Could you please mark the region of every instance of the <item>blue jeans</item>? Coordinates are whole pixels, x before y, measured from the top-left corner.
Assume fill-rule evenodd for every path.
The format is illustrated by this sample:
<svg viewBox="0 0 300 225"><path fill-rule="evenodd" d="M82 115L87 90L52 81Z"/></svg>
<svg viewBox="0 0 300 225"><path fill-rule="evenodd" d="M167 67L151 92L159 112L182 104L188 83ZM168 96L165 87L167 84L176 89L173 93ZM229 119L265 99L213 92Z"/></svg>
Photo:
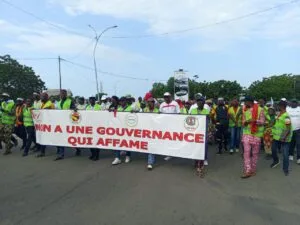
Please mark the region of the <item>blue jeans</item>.
<svg viewBox="0 0 300 225"><path fill-rule="evenodd" d="M292 139L290 145L289 154L290 156L294 156L294 150L296 146L297 160L300 159L300 129L298 130L293 131L293 134Z"/></svg>
<svg viewBox="0 0 300 225"><path fill-rule="evenodd" d="M121 152L122 151L115 151L116 158L119 158L120 160ZM126 152L126 156L130 156L129 157L131 156L131 152L127 151Z"/></svg>
<svg viewBox="0 0 300 225"><path fill-rule="evenodd" d="M234 148L238 149L240 145L241 129L240 127L230 127L230 131L231 135L230 140L230 149L236 149Z"/></svg>
<svg viewBox="0 0 300 225"><path fill-rule="evenodd" d="M275 140L273 140L272 147L272 155L274 163L280 162L279 161L278 155L277 153L279 148L281 148L283 155L283 170L284 172L288 172L289 166L289 147L290 143L288 142L283 142Z"/></svg>
<svg viewBox="0 0 300 225"><path fill-rule="evenodd" d="M155 162L155 155L153 154L148 154L148 165L153 165Z"/></svg>
<svg viewBox="0 0 300 225"><path fill-rule="evenodd" d="M57 147L57 153L58 157L60 157L64 158L64 155L65 147Z"/></svg>

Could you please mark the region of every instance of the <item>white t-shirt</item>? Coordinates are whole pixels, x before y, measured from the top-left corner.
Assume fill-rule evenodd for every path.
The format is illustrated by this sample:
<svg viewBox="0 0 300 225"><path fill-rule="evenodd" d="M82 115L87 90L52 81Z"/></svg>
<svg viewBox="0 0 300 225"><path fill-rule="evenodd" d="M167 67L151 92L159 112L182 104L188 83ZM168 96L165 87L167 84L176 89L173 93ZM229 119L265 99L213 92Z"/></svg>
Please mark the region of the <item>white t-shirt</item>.
<svg viewBox="0 0 300 225"><path fill-rule="evenodd" d="M300 107L292 108L291 107L287 107L287 111L291 119L292 127L293 130L299 130L300 128Z"/></svg>
<svg viewBox="0 0 300 225"><path fill-rule="evenodd" d="M198 106L196 102L195 104L193 104L190 108L188 113L191 114L191 111L196 108L198 108ZM208 104L204 104L204 109L205 109L209 110L209 113L211 109L209 105Z"/></svg>
<svg viewBox="0 0 300 225"><path fill-rule="evenodd" d="M160 105L160 109L159 109L161 113L170 114L179 114L180 112L180 108L177 102L176 101L172 101L168 104L165 102L164 102Z"/></svg>

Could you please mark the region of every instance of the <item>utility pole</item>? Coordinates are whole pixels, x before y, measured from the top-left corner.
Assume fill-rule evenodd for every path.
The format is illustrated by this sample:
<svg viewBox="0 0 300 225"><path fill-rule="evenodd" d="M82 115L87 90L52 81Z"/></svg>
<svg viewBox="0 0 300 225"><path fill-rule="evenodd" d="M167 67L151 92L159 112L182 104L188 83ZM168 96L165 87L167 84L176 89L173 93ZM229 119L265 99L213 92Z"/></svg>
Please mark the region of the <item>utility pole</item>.
<svg viewBox="0 0 300 225"><path fill-rule="evenodd" d="M58 56L58 60L59 74L59 86L60 92L62 90L62 86L61 71L61 60L62 60L60 56Z"/></svg>

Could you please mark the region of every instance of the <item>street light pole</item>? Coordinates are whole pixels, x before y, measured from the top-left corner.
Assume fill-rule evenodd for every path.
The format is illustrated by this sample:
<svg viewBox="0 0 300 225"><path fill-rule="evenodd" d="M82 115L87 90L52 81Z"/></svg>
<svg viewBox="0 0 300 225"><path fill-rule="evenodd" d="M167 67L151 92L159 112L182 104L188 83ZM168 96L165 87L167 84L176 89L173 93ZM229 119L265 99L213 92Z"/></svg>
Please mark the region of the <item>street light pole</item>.
<svg viewBox="0 0 300 225"><path fill-rule="evenodd" d="M99 40L103 34L107 31L111 29L117 28L119 26L112 26L108 27L102 31L98 36L98 34L96 30L93 26L89 25L88 26L94 31L95 35L95 39L96 41L95 43L93 52L94 64L94 69L96 82L97 96L99 103L100 101L99 90L98 75L96 59L96 51Z"/></svg>

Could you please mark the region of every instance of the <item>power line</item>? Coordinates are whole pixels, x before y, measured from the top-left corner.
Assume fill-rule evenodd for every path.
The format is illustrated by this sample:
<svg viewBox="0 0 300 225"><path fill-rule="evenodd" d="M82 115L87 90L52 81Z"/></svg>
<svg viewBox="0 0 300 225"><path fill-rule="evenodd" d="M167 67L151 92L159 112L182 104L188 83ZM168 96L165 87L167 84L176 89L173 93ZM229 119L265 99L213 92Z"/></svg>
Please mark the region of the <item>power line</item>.
<svg viewBox="0 0 300 225"><path fill-rule="evenodd" d="M38 16L33 13L26 10L6 0L0 0L2 2L28 15L49 25L55 28L63 31L66 32L74 34L81 36L90 38L90 37L84 34L71 30L68 29L60 26Z"/></svg>
<svg viewBox="0 0 300 225"><path fill-rule="evenodd" d="M184 33L191 31L204 29L210 27L219 25L229 23L250 17L265 13L266 12L276 9L280 8L287 5L299 2L300 0L291 0L291 1L284 3L279 4L272 7L267 8L246 14L226 20L219 21L214 23L206 24L201 26L184 29L167 32L165 32L158 34L146 34L127 36L106 36L107 38L120 39L148 38L152 37L163 36L168 36L168 35ZM40 17L6 0L0 0L1 1L6 4L28 15L49 25L55 28L63 31L81 36L90 38L90 37L82 33L59 26Z"/></svg>
<svg viewBox="0 0 300 225"><path fill-rule="evenodd" d="M100 70L96 70L100 73L105 75L117 77L129 79L136 80L149 81L149 79L145 78L140 78L126 75L118 74L110 72L102 71ZM63 59L61 60L66 62L82 68L89 70L94 71L94 68L81 64L74 62L71 61L66 59Z"/></svg>
<svg viewBox="0 0 300 225"><path fill-rule="evenodd" d="M204 29L210 27L219 25L233 22L244 19L250 17L265 13L282 7L287 5L299 2L300 0L293 0L288 2L276 5L272 7L267 8L257 11L246 14L236 17L229 19L207 24L201 26L178 30L156 34L132 35L134 36L119 36L111 37L109 38L121 39L140 38L146 38L158 36L167 36L172 34L185 33L191 31Z"/></svg>

